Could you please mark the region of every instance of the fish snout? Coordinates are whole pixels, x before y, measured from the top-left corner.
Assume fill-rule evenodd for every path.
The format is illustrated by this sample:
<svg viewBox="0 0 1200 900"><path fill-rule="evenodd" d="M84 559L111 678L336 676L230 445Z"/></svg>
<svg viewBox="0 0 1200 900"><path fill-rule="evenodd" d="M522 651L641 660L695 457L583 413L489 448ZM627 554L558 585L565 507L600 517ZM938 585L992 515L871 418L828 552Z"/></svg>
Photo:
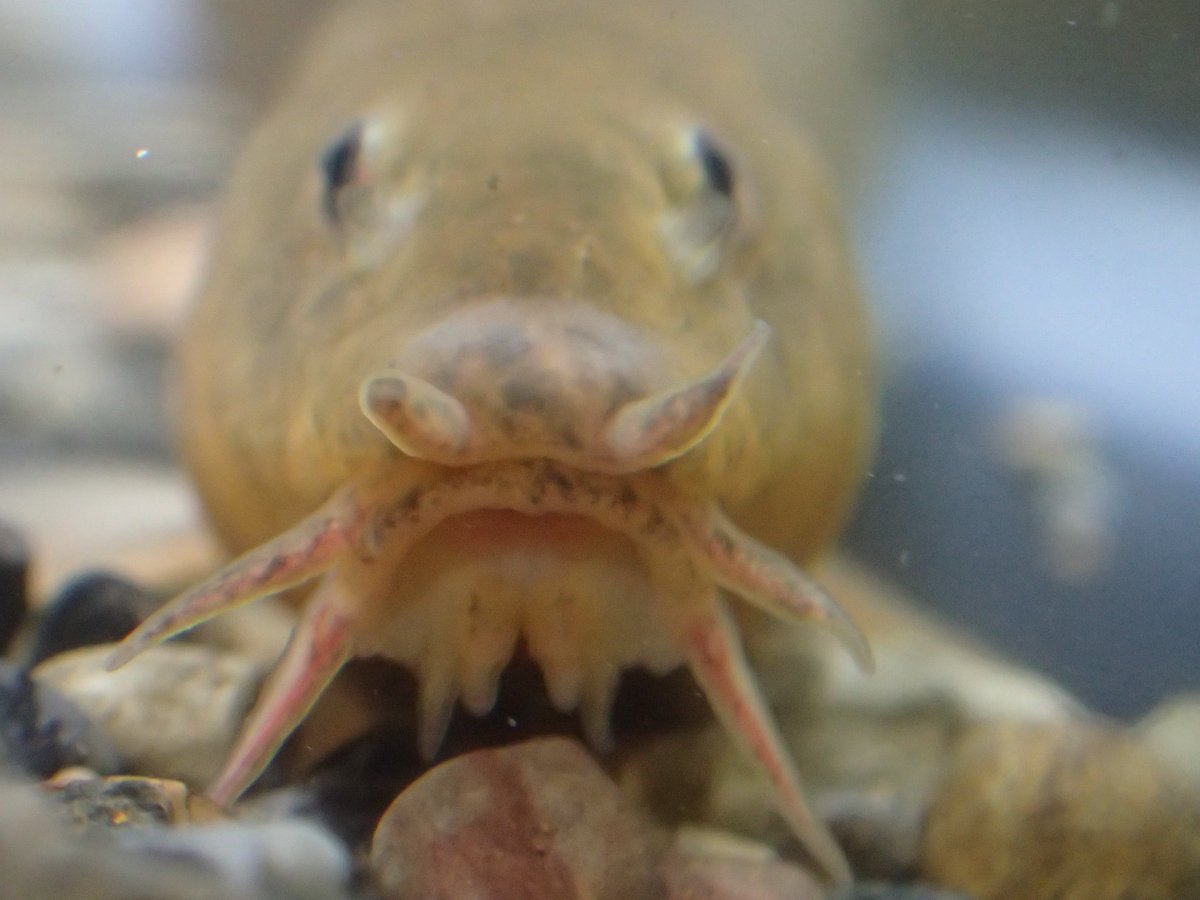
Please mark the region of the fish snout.
<svg viewBox="0 0 1200 900"><path fill-rule="evenodd" d="M405 455L445 465L460 466L510 459L549 458L594 471L625 474L659 465L685 453L704 439L720 419L737 386L769 335L769 328L761 322L713 369L696 379L673 383L669 358L653 335L617 318L585 306L540 307L532 312L504 300L457 312L412 340L390 368L368 378L361 387L360 406L366 415Z"/></svg>

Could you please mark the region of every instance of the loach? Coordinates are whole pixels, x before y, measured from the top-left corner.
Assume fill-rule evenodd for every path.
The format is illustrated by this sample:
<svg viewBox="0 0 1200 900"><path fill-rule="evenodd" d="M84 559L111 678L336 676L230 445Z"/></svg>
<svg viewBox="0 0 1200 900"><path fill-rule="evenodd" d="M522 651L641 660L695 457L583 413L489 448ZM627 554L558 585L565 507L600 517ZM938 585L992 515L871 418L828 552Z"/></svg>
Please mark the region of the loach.
<svg viewBox="0 0 1200 900"><path fill-rule="evenodd" d="M866 667L871 656L857 628L800 568L830 545L855 495L872 445L877 402L871 338L826 176L793 118L775 108L727 35L650 4L434 3L358 4L332 21L281 102L255 134L234 176L209 271L181 348L182 446L213 523L238 560L154 614L114 652L111 666L227 608L313 580L298 627L210 795L228 805L254 780L347 659L378 654L413 668L420 681L418 744L431 758L457 703L480 715L493 706L499 675L519 646L541 666L554 705L578 712L593 747L607 746L611 703L621 670L638 665L660 673L687 664L719 718L772 781L782 815L832 881L851 877L841 850L807 806L799 780L745 660L730 606L747 602L777 617L825 622Z"/></svg>

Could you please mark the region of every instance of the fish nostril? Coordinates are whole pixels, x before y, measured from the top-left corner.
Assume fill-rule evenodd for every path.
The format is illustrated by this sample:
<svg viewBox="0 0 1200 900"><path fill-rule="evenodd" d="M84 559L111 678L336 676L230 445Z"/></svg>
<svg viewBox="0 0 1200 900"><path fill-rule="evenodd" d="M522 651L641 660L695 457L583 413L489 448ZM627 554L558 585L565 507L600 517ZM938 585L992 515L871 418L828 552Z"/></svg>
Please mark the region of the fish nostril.
<svg viewBox="0 0 1200 900"><path fill-rule="evenodd" d="M588 304L554 298L520 299L487 297L387 354L390 366L376 377L380 382L362 397L361 409L407 455L459 467L489 461L546 457L596 471L609 471L614 460L604 442L605 428L615 411L670 386L669 362L643 332ZM399 399L391 379L399 379L408 393ZM407 420L424 409L428 421L412 423Z"/></svg>
<svg viewBox="0 0 1200 900"><path fill-rule="evenodd" d="M391 373L370 378L360 388L360 407L369 420L379 428L398 449L414 458L434 460L449 460L464 451L470 442L472 430L470 414L458 400L431 384L415 376Z"/></svg>
<svg viewBox="0 0 1200 900"><path fill-rule="evenodd" d="M770 326L760 320L719 366L707 375L688 384L627 403L611 416L602 433L602 447L630 471L656 466L682 455L702 441L718 423L732 398L738 383L751 368L770 335Z"/></svg>
<svg viewBox="0 0 1200 900"><path fill-rule="evenodd" d="M500 391L505 408L512 413L526 412L524 413L545 414L551 404L551 400L547 392L541 389L530 379L513 378L506 381Z"/></svg>
<svg viewBox="0 0 1200 900"><path fill-rule="evenodd" d="M470 347L464 348L464 352L479 352L490 368L498 371L512 368L528 357L535 349L532 341L522 328L511 327L499 329L493 333L489 333L481 341L477 351L473 351Z"/></svg>

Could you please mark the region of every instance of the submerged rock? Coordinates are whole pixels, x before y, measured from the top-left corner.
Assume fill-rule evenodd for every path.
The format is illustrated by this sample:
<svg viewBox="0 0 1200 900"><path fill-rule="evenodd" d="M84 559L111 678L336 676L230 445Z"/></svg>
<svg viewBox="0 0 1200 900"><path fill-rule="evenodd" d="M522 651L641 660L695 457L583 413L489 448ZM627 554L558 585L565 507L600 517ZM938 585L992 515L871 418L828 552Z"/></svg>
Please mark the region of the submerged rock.
<svg viewBox="0 0 1200 900"><path fill-rule="evenodd" d="M95 779L70 782L58 795L69 811L67 817L36 787L0 779L0 892L4 897L67 900L127 900L132 897L171 900L332 900L349 896L350 857L342 845L315 824L286 820L260 826L229 822L174 828L164 827L168 821L196 821L184 785L141 779Z"/></svg>
<svg viewBox="0 0 1200 900"><path fill-rule="evenodd" d="M623 900L662 897L662 884L655 865L667 839L640 816L579 743L559 737L533 740L500 749L476 751L453 759L424 774L392 803L376 828L371 851L371 865L380 890L390 900L456 900L467 897L479 900L570 900L574 898L619 898Z"/></svg>
<svg viewBox="0 0 1200 900"><path fill-rule="evenodd" d="M1150 711L1136 726L1136 732L1158 758L1178 771L1189 780L1196 790L1200 792L1200 691L1169 698Z"/></svg>
<svg viewBox="0 0 1200 900"><path fill-rule="evenodd" d="M25 669L0 661L0 762L11 769L43 779L66 767L83 765L102 773L116 772L120 767L121 761L118 751L101 726L97 725L75 704L61 693L31 676Z"/></svg>
<svg viewBox="0 0 1200 900"><path fill-rule="evenodd" d="M1000 658L918 612L892 591L844 567L825 572L825 582L855 614L876 651L877 670L872 676L857 672L828 644L785 628L745 629L750 650L816 809L837 837L859 878L887 881L880 889L918 880L977 898L1035 898L1200 897L1200 791L1186 774L1195 755L1195 725L1186 706L1144 723L1137 734L1102 723L1051 681ZM752 837L787 854L796 850L773 808L769 787L714 725L681 734L663 735L621 752L620 782L642 807L671 823L699 822Z"/></svg>
<svg viewBox="0 0 1200 900"><path fill-rule="evenodd" d="M58 654L78 648L113 642L121 639L140 623L159 603L154 596L126 579L106 572L93 572L76 577L61 588L46 604L34 631L28 660L31 667Z"/></svg>
<svg viewBox="0 0 1200 900"><path fill-rule="evenodd" d="M107 778L75 778L67 780L57 788L55 794L71 823L83 827L95 826L121 828L142 828L177 824L189 821L188 790L183 783L176 781L124 776Z"/></svg>
<svg viewBox="0 0 1200 900"><path fill-rule="evenodd" d="M824 889L811 874L797 864L782 860L768 847L724 833L705 829L685 828L678 833L674 847L660 859L658 870L663 882L666 900L822 900L827 896Z"/></svg>
<svg viewBox="0 0 1200 900"><path fill-rule="evenodd" d="M269 900L271 895L240 890L218 874L188 859L150 858L146 854L126 852L111 833L92 831L80 834L69 827L38 787L0 779L0 871L3 875L2 895L15 898L54 898L58 900L128 900L132 898L153 898L157 900Z"/></svg>
<svg viewBox="0 0 1200 900"><path fill-rule="evenodd" d="M0 521L0 651L6 650L25 618L28 608L28 578L30 555L28 543L17 529Z"/></svg>
<svg viewBox="0 0 1200 900"><path fill-rule="evenodd" d="M65 694L110 736L131 773L181 780L193 787L204 787L215 777L234 741L261 681L261 668L237 656L198 645L172 643L150 648L114 673L103 669L112 647L108 645L84 648L54 657L36 668L35 676Z"/></svg>
<svg viewBox="0 0 1200 900"><path fill-rule="evenodd" d="M205 870L234 896L296 900L334 900L347 896L352 868L350 856L343 844L315 823L296 820L285 820L264 824L226 823L185 828L145 830L123 834L121 842L123 849L144 859L147 865L186 863Z"/></svg>
<svg viewBox="0 0 1200 900"><path fill-rule="evenodd" d="M699 856L671 855L664 859L660 872L665 883L665 900L824 900L826 893L808 872L796 864L777 860L752 860Z"/></svg>
<svg viewBox="0 0 1200 900"><path fill-rule="evenodd" d="M1135 897L1141 900L1200 897L1200 794L1178 773L1161 763L1139 742L1123 730L1080 724L999 723L980 726L966 734L930 809L921 849L920 870L927 879L965 891L980 900L1016 900L1052 897L1100 900Z"/></svg>
<svg viewBox="0 0 1200 900"><path fill-rule="evenodd" d="M354 852L367 853L373 832L387 807L427 766L418 759L411 731L381 730L365 735L339 750L300 780L278 789L259 792L238 803L239 815L259 819L298 817L315 819L349 845Z"/></svg>

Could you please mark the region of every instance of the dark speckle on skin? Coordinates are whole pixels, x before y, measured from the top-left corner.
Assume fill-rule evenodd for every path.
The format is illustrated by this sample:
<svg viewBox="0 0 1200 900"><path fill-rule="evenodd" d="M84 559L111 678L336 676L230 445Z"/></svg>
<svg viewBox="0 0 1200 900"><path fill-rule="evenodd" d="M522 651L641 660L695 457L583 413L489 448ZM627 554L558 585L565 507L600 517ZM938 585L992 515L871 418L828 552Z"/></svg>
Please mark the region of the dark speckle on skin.
<svg viewBox="0 0 1200 900"><path fill-rule="evenodd" d="M734 555L734 543L730 536L725 531L715 528L712 532L712 540L720 547L722 552L727 555Z"/></svg>
<svg viewBox="0 0 1200 900"><path fill-rule="evenodd" d="M570 480L558 470L553 468L548 468L545 474L545 479L559 489L564 498L569 500L572 492L572 484Z"/></svg>
<svg viewBox="0 0 1200 900"><path fill-rule="evenodd" d="M472 592L470 596L468 611L468 626L469 636L475 637L479 630L479 618L482 605L482 601L480 595L476 592Z"/></svg>
<svg viewBox="0 0 1200 900"><path fill-rule="evenodd" d="M501 369L510 367L524 358L532 351L532 346L528 338L518 330L514 328L505 331L487 341L483 348L489 368Z"/></svg>
<svg viewBox="0 0 1200 900"><path fill-rule="evenodd" d="M568 324L563 327L563 334L583 347L604 351L606 347L604 341L591 329L572 324Z"/></svg>
<svg viewBox="0 0 1200 900"><path fill-rule="evenodd" d="M401 520L412 516L418 507L422 493L420 488L411 488L398 502L392 506L382 518L382 526L385 531L393 527Z"/></svg>
<svg viewBox="0 0 1200 900"><path fill-rule="evenodd" d="M507 438L512 439L516 436L517 432L516 422L513 416L503 413L498 413L495 417L495 422L501 431Z"/></svg>
<svg viewBox="0 0 1200 900"><path fill-rule="evenodd" d="M440 388L451 392L456 382L457 366L452 362L446 362L439 366L432 374L431 380L434 385Z"/></svg>
<svg viewBox="0 0 1200 900"><path fill-rule="evenodd" d="M285 554L279 554L271 557L263 567L261 578L268 579L291 561L289 555Z"/></svg>
<svg viewBox="0 0 1200 900"><path fill-rule="evenodd" d="M576 451L582 449L582 441L572 427L568 423L560 429L558 436L563 446Z"/></svg>
<svg viewBox="0 0 1200 900"><path fill-rule="evenodd" d="M544 412L547 405L547 395L545 391L541 390L528 379L517 378L506 381L502 389L502 397L507 410L514 411Z"/></svg>

